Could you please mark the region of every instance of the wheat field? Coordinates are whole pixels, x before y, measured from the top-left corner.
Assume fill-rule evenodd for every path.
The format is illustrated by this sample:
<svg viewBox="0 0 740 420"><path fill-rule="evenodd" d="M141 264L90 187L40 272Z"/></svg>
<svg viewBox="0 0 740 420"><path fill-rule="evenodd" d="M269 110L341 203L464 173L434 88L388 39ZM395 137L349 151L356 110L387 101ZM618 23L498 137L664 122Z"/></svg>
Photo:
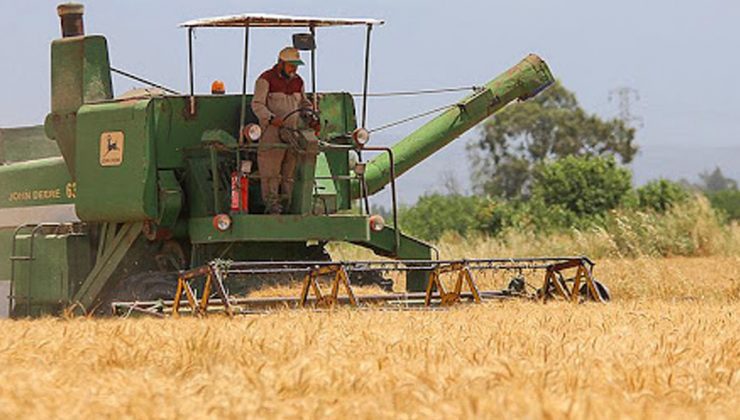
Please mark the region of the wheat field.
<svg viewBox="0 0 740 420"><path fill-rule="evenodd" d="M557 303L497 302L432 312L360 311L342 308L327 312L283 311L231 319L216 316L205 319L43 319L0 322L0 418L172 418L176 417L277 418L499 418L503 417L546 418L740 418L740 257L603 260L597 265L596 274L611 287L615 301L609 305Z"/></svg>

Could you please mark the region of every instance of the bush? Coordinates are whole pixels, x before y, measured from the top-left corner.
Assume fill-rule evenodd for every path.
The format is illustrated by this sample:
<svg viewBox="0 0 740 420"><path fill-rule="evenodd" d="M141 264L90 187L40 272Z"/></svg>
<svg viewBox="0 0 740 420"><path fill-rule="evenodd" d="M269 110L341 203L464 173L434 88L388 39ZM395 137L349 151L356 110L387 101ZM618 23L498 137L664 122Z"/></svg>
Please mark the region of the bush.
<svg viewBox="0 0 740 420"><path fill-rule="evenodd" d="M723 225L723 217L735 220L740 219L740 192L736 190L707 193L712 205L703 194L692 194L678 184L662 179L651 182L637 189L630 188L631 176L628 170L619 166L612 158L568 157L539 167L532 196L526 199L506 200L451 194L429 194L421 197L415 206L402 208L399 215L401 226L405 232L424 240L462 242L461 237L471 240L471 244L488 241L495 244L494 254L499 249L516 249L526 253L587 253L595 256L663 256L736 255L740 247L740 228L737 224Z"/></svg>
<svg viewBox="0 0 740 420"><path fill-rule="evenodd" d="M495 224L493 220L485 220L490 207L487 199L471 196L465 196L457 194L446 195L435 193L422 196L414 206L401 208L399 212L399 223L404 232L426 240L435 240L439 238L446 232L455 232L461 235L466 235L469 231L480 230L484 223Z"/></svg>
<svg viewBox="0 0 740 420"><path fill-rule="evenodd" d="M701 256L717 254L725 248L728 232L721 223L718 216L704 196L698 195L693 199L687 199L680 203L676 203L665 212L660 212L652 210L630 209L621 208L610 213L604 225L596 230L612 244L612 253L621 256Z"/></svg>
<svg viewBox="0 0 740 420"><path fill-rule="evenodd" d="M740 190L731 189L714 192L709 192L706 194L713 207L722 213L729 221L736 221L740 220Z"/></svg>
<svg viewBox="0 0 740 420"><path fill-rule="evenodd" d="M688 199L689 195L685 188L679 184L665 179L660 179L649 182L636 190L640 208L649 209L660 212L665 212L677 204L684 202Z"/></svg>
<svg viewBox="0 0 740 420"><path fill-rule="evenodd" d="M509 216L503 228L511 228L521 231L525 231L535 233L550 233L564 230L574 226L583 226L590 225L592 218L578 217L576 214L559 204L548 204L540 197L534 197L529 200L509 203L503 207L507 207Z"/></svg>
<svg viewBox="0 0 740 420"><path fill-rule="evenodd" d="M578 217L604 216L606 212L619 206L624 200L631 188L631 174L628 169L618 166L613 157L582 157L570 156L540 166L536 174L533 189L533 200L542 200L545 206L558 206Z"/></svg>

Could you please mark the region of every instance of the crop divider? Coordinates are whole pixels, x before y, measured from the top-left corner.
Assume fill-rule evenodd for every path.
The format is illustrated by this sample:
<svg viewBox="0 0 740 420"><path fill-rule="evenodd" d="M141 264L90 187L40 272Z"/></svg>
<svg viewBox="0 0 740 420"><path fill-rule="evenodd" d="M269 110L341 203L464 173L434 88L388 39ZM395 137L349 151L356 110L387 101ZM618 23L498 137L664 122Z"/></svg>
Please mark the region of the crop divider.
<svg viewBox="0 0 740 420"><path fill-rule="evenodd" d="M540 299L544 302L553 295L548 291L553 290L555 295L558 295L568 301L577 303L581 297L580 289L584 283L589 293L597 302L604 303L606 302L596 287L590 268L586 266L586 260L582 259L575 259L553 264L547 267L543 286L541 289ZM576 273L573 279L573 286L569 288L567 282L563 280L562 271L576 268Z"/></svg>
<svg viewBox="0 0 740 420"><path fill-rule="evenodd" d="M194 315L201 316L207 315L212 290L214 289L220 300L226 314L232 315L232 308L227 293L223 284L223 278L222 273L215 261L208 264L191 270L181 271L178 277L178 283L176 292L172 306L172 313L175 317L179 316L179 311L182 299L184 293L187 303ZM195 293L192 287L191 282L202 277L205 279L202 296L199 303Z"/></svg>
<svg viewBox="0 0 740 420"><path fill-rule="evenodd" d="M351 306L357 306L357 300L351 286L347 272L343 264L335 264L324 266L315 266L304 277L299 303L300 307L307 307L310 292L313 292L315 299L315 303L317 307L332 307L337 305L340 285L344 287ZM326 295L322 294L318 279L323 276L333 275L330 294Z"/></svg>
<svg viewBox="0 0 740 420"><path fill-rule="evenodd" d="M439 294L441 306L451 306L460 302L463 283L467 284L475 303L481 303L480 293L477 285L475 282L471 271L464 261L438 265L430 273L425 296L425 306L430 306L433 296L434 289L436 288ZM441 276L450 273L457 274L456 280L452 291L446 291Z"/></svg>

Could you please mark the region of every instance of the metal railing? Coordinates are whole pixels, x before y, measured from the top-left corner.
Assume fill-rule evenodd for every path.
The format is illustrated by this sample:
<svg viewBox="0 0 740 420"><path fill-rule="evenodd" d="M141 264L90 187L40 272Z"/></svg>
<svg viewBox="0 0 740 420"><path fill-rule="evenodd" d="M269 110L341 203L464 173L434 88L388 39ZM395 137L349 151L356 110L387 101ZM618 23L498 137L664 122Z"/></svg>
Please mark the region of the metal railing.
<svg viewBox="0 0 740 420"><path fill-rule="evenodd" d="M357 152L359 157L360 152L383 153L388 154L389 162L388 166L391 201L391 217L394 233L393 253L398 254L401 244L401 234L399 225L398 194L395 167L395 156L392 148L385 146L366 146L359 148L353 145L330 143L319 139L319 151L335 150L352 151ZM214 208L216 214L220 213L222 201L219 191L221 190L218 177L219 157L219 152L231 153L235 151L238 156L243 152L256 152L266 146L248 142L233 146L227 146L215 142L208 145L211 170L213 174L212 179L212 189ZM357 181L360 191L360 210L363 215L371 215L371 210L369 200L368 188L365 177L365 170L367 163L359 162L349 175L315 176L314 180ZM268 148L289 148L295 146L282 143L267 145ZM437 260L439 257L439 250L431 244L426 244L434 251ZM334 136L332 140L344 139L349 140L349 135ZM249 179L261 179L260 174L249 174ZM350 195L353 187L350 183L348 194Z"/></svg>
<svg viewBox="0 0 740 420"><path fill-rule="evenodd" d="M32 274L33 262L35 259L35 239L38 233L44 229L52 229L52 234L59 234L63 227L72 226L68 223L41 223L39 224L24 224L17 226L13 233L11 248L11 254L9 258L11 264L10 273L10 293L8 296L9 310L11 314L14 313L16 304L19 299L25 300L26 315L31 315L33 275ZM20 296L16 290L16 266L18 261L25 261L29 263L28 270L28 282L25 296ZM27 255L17 255L18 247L18 238L21 232L31 228L29 235L29 251Z"/></svg>

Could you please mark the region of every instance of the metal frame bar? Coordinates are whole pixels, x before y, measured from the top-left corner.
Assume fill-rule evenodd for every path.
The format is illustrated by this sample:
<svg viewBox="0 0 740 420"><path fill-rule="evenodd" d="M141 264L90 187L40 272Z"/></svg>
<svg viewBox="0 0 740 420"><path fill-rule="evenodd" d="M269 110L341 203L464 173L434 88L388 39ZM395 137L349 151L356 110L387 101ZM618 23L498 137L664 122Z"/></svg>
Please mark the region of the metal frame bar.
<svg viewBox="0 0 740 420"><path fill-rule="evenodd" d="M242 82L240 118L238 130L238 147L236 147L236 170L239 174L241 170L241 147L244 142L244 129L246 117L247 97L248 62L249 42L250 28L248 24L244 29L244 44ZM251 143L251 138L247 140Z"/></svg>
<svg viewBox="0 0 740 420"><path fill-rule="evenodd" d="M229 275L271 273L302 273L304 278L299 296L262 298L227 298L222 305L213 306L203 305L198 306L193 294L191 309L195 314L204 315L207 310L228 310L230 314L237 313L247 314L256 313L255 308L301 307L330 308L337 304L350 304L357 307L363 304L391 303L383 308L408 309L415 306L430 310L439 306L444 307L456 305L466 300L476 303L492 299L524 298L544 302L559 295L574 304L583 301L578 286L586 282L596 302L604 302L596 290L591 271L593 264L587 257L573 257L496 258L486 259L428 261L417 261L426 265L400 266L408 261L299 262L295 261L265 262L232 262L214 261L205 266L189 271L197 274L211 271L224 282ZM349 281L349 271L430 271L426 292L385 294L355 297ZM471 271L520 271L524 269L545 271L545 283L538 293L518 293L509 289L480 291ZM112 304L113 314L124 312L128 314L134 311L160 316L168 305L173 305L173 311L177 312L182 293L187 291L184 285L180 287L174 301L158 302L116 302ZM561 276L561 270L577 270L571 289L564 283L559 288L557 276ZM322 276L332 276L330 294L323 294L317 280ZM454 281L452 288L447 290L442 281L442 275L453 275ZM347 296L338 296L340 284L345 285ZM462 290L466 283L468 287L468 293Z"/></svg>
<svg viewBox="0 0 740 420"><path fill-rule="evenodd" d="M183 293L185 294L188 305L192 313L198 316L206 316L210 305L210 300L211 290L213 289L219 297L227 315L232 315L232 310L229 297L224 289L222 274L218 267L216 262L212 262L207 265L180 272L178 278L178 282L175 296L172 302L172 313L174 317L178 317ZM205 280L202 296L199 302L190 282L203 276ZM114 315L116 312L115 305L111 305Z"/></svg>
<svg viewBox="0 0 740 420"><path fill-rule="evenodd" d="M194 75L193 52L193 42L194 28L188 28L188 51L189 73L189 91L190 95L189 102L189 109L190 115L195 115L195 107L194 84Z"/></svg>
<svg viewBox="0 0 740 420"><path fill-rule="evenodd" d="M312 105L314 111L318 111L317 81L316 62L316 47L314 44L314 48L311 51L311 71L312 93ZM315 43L316 30L315 26L309 26L310 33L311 33Z"/></svg>
<svg viewBox="0 0 740 420"><path fill-rule="evenodd" d="M20 256L16 255L17 245L17 237L22 230L30 227L34 227L34 224L22 224L15 228L12 238L11 255L9 259L11 264L10 283L10 287L8 299L9 307L9 313L13 314L15 304L18 297L15 292L15 275L16 261L33 260L33 241L30 245L30 251L28 256ZM26 298L30 305L30 290L29 294ZM27 305L27 316L30 309Z"/></svg>
<svg viewBox="0 0 740 420"><path fill-rule="evenodd" d="M370 57L370 51L371 33L373 25L368 23L366 30L365 56L364 65L363 93L362 98L362 108L361 127L366 128L367 105L368 91L369 79Z"/></svg>
<svg viewBox="0 0 740 420"><path fill-rule="evenodd" d="M357 306L357 300L351 286L348 275L343 265L339 264L328 266L316 267L306 274L303 281L299 301L300 307L306 307L309 302L309 293L313 292L315 299L315 305L319 307L332 307L339 302L339 288L340 284L344 287L347 294L348 303L353 306ZM318 283L318 277L333 275L330 294L324 296Z"/></svg>
<svg viewBox="0 0 740 420"><path fill-rule="evenodd" d="M400 228L398 224L398 208L397 199L396 180L395 171L394 156L392 148L385 146L368 146L363 148L364 150L373 151L379 151L386 152L389 157L389 169L390 173L389 175L390 179L392 202L392 212L393 226L395 237L395 253L398 253L400 249ZM364 175L363 177L363 183L364 181ZM369 206L368 208L368 214L369 212Z"/></svg>
<svg viewBox="0 0 740 420"><path fill-rule="evenodd" d="M361 150L372 152L384 152L388 154L389 158L389 175L391 188L392 204L392 215L395 237L395 252L398 253L400 246L400 230L398 224L398 203L395 170L395 161L393 148L385 146L365 146L360 150L351 146L339 145L335 145L327 143L322 143L322 147L326 149L355 150L358 152L358 157L359 163L362 163ZM365 183L364 172L363 175L358 177L360 182L361 200L365 203L365 207L368 214L370 213L369 197L367 193L367 187ZM438 250L435 250L438 257ZM316 179L323 179L328 177L319 178Z"/></svg>
<svg viewBox="0 0 740 420"><path fill-rule="evenodd" d="M90 305L95 302L99 294L124 258L128 251L142 232L143 226L142 222L123 223L117 232L108 234L110 240L107 240L105 245L101 242L100 246L106 246L99 258L97 258L95 264L73 297L73 302L79 303L84 309L91 309Z"/></svg>
<svg viewBox="0 0 740 420"><path fill-rule="evenodd" d="M11 267L8 302L9 304L9 313L13 314L15 304L18 298L15 292L15 277L16 261L29 261L29 278L27 290L27 295L25 296L26 306L26 315L31 316L31 289L33 281L32 268L32 261L35 260L34 251L35 238L39 230L46 228L55 228L55 232L58 232L63 223L41 223L39 224L22 224L15 228L12 238L11 253L9 259L11 263ZM17 237L22 230L28 228L32 228L29 239L29 255L16 255L17 247Z"/></svg>
<svg viewBox="0 0 740 420"><path fill-rule="evenodd" d="M366 191L368 190L366 181L364 171L359 177L360 188L361 200L361 207L364 203L365 214L370 214L371 210L369 200L369 196ZM357 164L362 164L360 156L358 152L358 160L361 161Z"/></svg>
<svg viewBox="0 0 740 420"><path fill-rule="evenodd" d="M430 272L429 279L427 285L425 299L425 306L430 306L432 301L434 289L437 289L441 306L450 306L459 303L461 298L463 283L467 284L472 300L476 303L482 303L479 290L471 271L464 261L457 263L438 265L435 269ZM457 276L452 291L446 291L441 277L444 274L456 274Z"/></svg>
<svg viewBox="0 0 740 420"><path fill-rule="evenodd" d="M306 272L316 267L342 264L350 271L369 271L386 270L409 271L429 271L440 265L459 263L464 263L471 269L543 270L555 266L559 263L568 263L575 267L581 263L588 267L593 267L594 263L587 256L555 256L551 257L511 258L492 258L459 260L455 259L437 260L388 260L384 261L374 260L336 261L237 261L229 263L229 272L239 274L262 274L280 272ZM569 268L558 265L557 269Z"/></svg>
<svg viewBox="0 0 740 420"><path fill-rule="evenodd" d="M210 146L209 149L210 162L212 175L212 185L214 205L214 214L221 214L221 198L219 193L220 187L219 178L220 174L218 170L218 159L216 147Z"/></svg>
<svg viewBox="0 0 740 420"><path fill-rule="evenodd" d="M241 98L240 122L239 131L239 146L243 145L244 139L243 130L246 118L247 83L248 75L248 61L249 43L250 27L246 26L244 29L244 51L243 64Z"/></svg>

